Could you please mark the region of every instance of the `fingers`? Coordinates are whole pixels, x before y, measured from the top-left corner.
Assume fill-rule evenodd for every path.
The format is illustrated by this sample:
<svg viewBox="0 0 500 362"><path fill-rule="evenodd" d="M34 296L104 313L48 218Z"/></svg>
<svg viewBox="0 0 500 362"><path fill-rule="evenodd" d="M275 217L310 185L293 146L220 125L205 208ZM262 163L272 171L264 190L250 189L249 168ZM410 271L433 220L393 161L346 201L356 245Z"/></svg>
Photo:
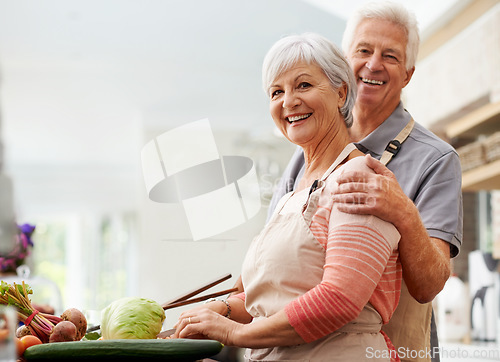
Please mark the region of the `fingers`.
<svg viewBox="0 0 500 362"><path fill-rule="evenodd" d="M349 214L370 215L372 214L373 207L370 203L370 205L366 204L353 204L345 203L343 204L339 204L337 205L337 209L342 212Z"/></svg>
<svg viewBox="0 0 500 362"><path fill-rule="evenodd" d="M176 331L171 338L188 338L193 339L208 338L205 332L210 331L211 325L213 327L219 319L227 320L219 314L208 309L200 309L198 310L191 310L181 314L177 323L174 327Z"/></svg>
<svg viewBox="0 0 500 362"><path fill-rule="evenodd" d="M368 182L347 182L339 184L337 189L336 187L334 193L337 194L361 193L366 193L375 190L380 189L379 183L375 180Z"/></svg>
<svg viewBox="0 0 500 362"><path fill-rule="evenodd" d="M378 160L371 156L371 155L367 154L365 157L366 163L366 165L372 169L375 173L380 175L389 176L393 175L393 173L383 164Z"/></svg>
<svg viewBox="0 0 500 362"><path fill-rule="evenodd" d="M373 202L374 197L367 193L363 192L352 192L348 193L334 194L332 196L334 202L341 204L351 204L349 205L355 204L372 205L374 201Z"/></svg>
<svg viewBox="0 0 500 362"><path fill-rule="evenodd" d="M364 193L373 194L384 190L389 184L385 182L384 177L369 173L364 176L359 173L356 173L352 175L350 174L338 179L338 187L334 189L334 194Z"/></svg>
<svg viewBox="0 0 500 362"><path fill-rule="evenodd" d="M366 183L373 178L374 174L369 172L359 171L347 171L338 176L336 181L340 184L351 183Z"/></svg>
<svg viewBox="0 0 500 362"><path fill-rule="evenodd" d="M386 175L380 175L372 172L360 171L349 171L345 172L338 176L337 180L336 180L339 185L352 184L357 184L358 186L362 185L364 187L368 186L373 187L380 187L380 185L384 183L386 179Z"/></svg>
<svg viewBox="0 0 500 362"><path fill-rule="evenodd" d="M195 334L194 328L191 327L192 325L200 323L200 318L196 316L192 315L187 315L183 314L173 328L177 329L176 330L172 337L173 338L186 338L193 334Z"/></svg>
<svg viewBox="0 0 500 362"><path fill-rule="evenodd" d="M381 176L388 177L395 180L394 174L384 165L378 160L369 155L366 155L365 158L367 166L374 171L374 173L365 171L351 171L345 172L338 176L337 182L340 184L347 183L357 182L364 183L370 183L377 179L379 183L384 179L379 177Z"/></svg>

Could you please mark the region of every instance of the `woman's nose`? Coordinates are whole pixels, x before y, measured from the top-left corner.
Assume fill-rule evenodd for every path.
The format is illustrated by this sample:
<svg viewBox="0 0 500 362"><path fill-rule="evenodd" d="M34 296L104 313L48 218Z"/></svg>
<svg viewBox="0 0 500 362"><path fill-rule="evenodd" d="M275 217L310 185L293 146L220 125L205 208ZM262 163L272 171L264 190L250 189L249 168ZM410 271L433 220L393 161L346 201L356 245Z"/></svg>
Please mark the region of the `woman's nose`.
<svg viewBox="0 0 500 362"><path fill-rule="evenodd" d="M283 98L283 102L282 107L285 108L292 108L300 104L300 99L293 93L295 92L286 92Z"/></svg>

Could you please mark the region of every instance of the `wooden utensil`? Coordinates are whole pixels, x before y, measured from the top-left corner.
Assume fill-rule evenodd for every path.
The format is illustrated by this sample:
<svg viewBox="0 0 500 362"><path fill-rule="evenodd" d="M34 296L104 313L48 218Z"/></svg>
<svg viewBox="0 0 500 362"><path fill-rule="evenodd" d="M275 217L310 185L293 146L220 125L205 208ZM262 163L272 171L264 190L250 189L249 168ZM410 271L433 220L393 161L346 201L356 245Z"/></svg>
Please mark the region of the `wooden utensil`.
<svg viewBox="0 0 500 362"><path fill-rule="evenodd" d="M226 274L191 291L175 298L163 304L162 307L165 310L194 303L203 301L208 299L213 298L220 296L225 295L238 290L238 288L233 288L205 295L191 299L188 299L206 290L231 278L233 276L230 274ZM99 330L101 325L97 325L88 328L87 333Z"/></svg>
<svg viewBox="0 0 500 362"><path fill-rule="evenodd" d="M167 307L172 304L184 301L216 285L221 283L226 280L230 279L232 276L231 274L227 274L222 276L191 291L175 298L163 304L162 306L164 309L168 309ZM205 299L214 298L211 296L209 296ZM225 293L221 294L222 295Z"/></svg>

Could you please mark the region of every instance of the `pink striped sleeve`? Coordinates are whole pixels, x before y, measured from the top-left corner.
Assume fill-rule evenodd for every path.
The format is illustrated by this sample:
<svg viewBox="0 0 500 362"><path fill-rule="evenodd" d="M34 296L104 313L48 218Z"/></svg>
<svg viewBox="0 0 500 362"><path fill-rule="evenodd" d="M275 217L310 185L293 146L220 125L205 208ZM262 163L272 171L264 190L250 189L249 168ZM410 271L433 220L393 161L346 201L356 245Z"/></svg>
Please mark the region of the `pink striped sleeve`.
<svg viewBox="0 0 500 362"><path fill-rule="evenodd" d="M306 342L313 341L333 332L357 317L364 306L369 301L379 282L393 253L388 242L377 230L366 225L341 225L329 230L323 280L320 284L301 297L286 306L285 309L290 323Z"/></svg>

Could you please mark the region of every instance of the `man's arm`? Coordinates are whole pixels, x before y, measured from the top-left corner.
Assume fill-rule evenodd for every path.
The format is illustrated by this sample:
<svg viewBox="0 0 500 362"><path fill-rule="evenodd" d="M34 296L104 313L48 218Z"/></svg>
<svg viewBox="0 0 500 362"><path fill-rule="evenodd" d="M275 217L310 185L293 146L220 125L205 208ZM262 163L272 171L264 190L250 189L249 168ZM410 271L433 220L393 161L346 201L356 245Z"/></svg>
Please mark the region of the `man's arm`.
<svg viewBox="0 0 500 362"><path fill-rule="evenodd" d="M450 247L448 243L438 238L431 238L422 222L418 209L414 204L404 193L392 172L372 157L366 155L368 166L372 168L376 174L360 172L353 172L345 173L338 178L339 185L338 192L333 197L338 204L339 210L349 213L372 214L393 224L401 234L399 249L404 279L412 296L421 303L429 302L441 291L450 274Z"/></svg>
<svg viewBox="0 0 500 362"><path fill-rule="evenodd" d="M423 303L430 302L443 288L450 275L450 244L438 238L433 238L429 236L421 220L417 209L413 203L407 198L409 206L407 211L404 215L400 215L400 222L394 224L400 233L401 237L399 248L400 258L403 271L403 277L410 293L418 302Z"/></svg>

